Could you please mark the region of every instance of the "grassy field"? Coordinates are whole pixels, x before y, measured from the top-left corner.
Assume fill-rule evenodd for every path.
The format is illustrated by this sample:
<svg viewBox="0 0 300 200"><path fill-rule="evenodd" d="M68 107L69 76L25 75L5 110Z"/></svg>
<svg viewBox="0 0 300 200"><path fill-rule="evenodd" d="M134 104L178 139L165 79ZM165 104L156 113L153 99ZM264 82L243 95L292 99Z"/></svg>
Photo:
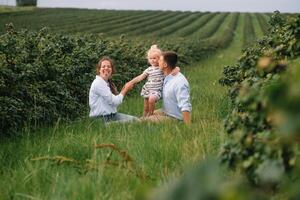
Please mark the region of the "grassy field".
<svg viewBox="0 0 300 200"><path fill-rule="evenodd" d="M27 28L31 30L38 30L45 26L49 27L52 32L75 33L103 33L109 36L117 36L121 34L125 34L131 36L140 36L144 37L148 35L160 37L178 36L188 38L192 36L199 38L207 38L216 31L222 23L230 18L229 13L192 12L170 11L127 11L105 10L70 9L53 9L39 8L33 9L32 7L24 8L0 7L0 34L5 31L5 24L12 22L17 30L23 28ZM254 13L253 18L258 18L260 26L265 26L267 14L259 13ZM29 10L32 12L27 12Z"/></svg>
<svg viewBox="0 0 300 200"><path fill-rule="evenodd" d="M84 119L70 123L62 123L58 121L54 127L42 128L33 132L24 130L23 136L1 140L0 155L1 159L0 168L0 199L132 199L149 192L154 188L162 185L174 177L180 176L186 168L209 156L218 154L220 148L226 138L222 121L228 110L228 102L225 89L218 84L218 80L225 65L233 64L239 56L243 43L244 20L245 14L240 14L234 39L228 48L222 50L198 63L186 67L182 69L190 83L193 109L192 114L193 124L188 127L180 123L169 122L158 124L148 123L114 124L105 127L100 121ZM134 115L141 116L144 102L140 96L131 96L126 98L119 111ZM105 148L99 149L94 148L98 144L113 144L129 155L130 159L122 154L122 156L114 150ZM255 23L254 27L256 31L259 23Z"/></svg>
<svg viewBox="0 0 300 200"><path fill-rule="evenodd" d="M32 10L36 9L36 7L28 6L22 7L6 6L0 6L0 13L6 13L13 12L28 11L34 11Z"/></svg>
<svg viewBox="0 0 300 200"><path fill-rule="evenodd" d="M141 11L124 11L64 9L42 9L26 10L0 10L0 24L4 25L12 20L17 30L24 27L34 31L44 26L49 26L51 34L58 31L64 35L87 33L104 33L103 37L114 36L108 38L114 41L122 34L136 42L156 41L160 41L159 45L166 41L182 46L186 41L195 42L200 41L204 44L214 45L222 40L216 50L202 56L198 62L180 68L190 82L193 108L192 116L193 124L187 127L180 123L169 122L158 124L147 123L115 124L104 126L101 122L85 118L69 123L59 121L52 127L42 127L34 131L28 128L15 137L0 139L0 158L0 199L140 199L145 195L153 193L154 189L161 188L171 181L188 171L190 167L209 157L217 155L220 151L221 146L227 141L226 135L223 130L223 119L227 114L229 106L225 88L217 84L224 66L234 64L241 54L241 49L266 34L268 15L257 13L221 13ZM138 116L142 116L143 100L138 94L130 94L118 111ZM188 46L185 52L200 52ZM273 199L284 199L285 194L280 194ZM198 45L201 49L207 52L204 46ZM226 172L225 176L232 176ZM118 50L118 44L114 49Z"/></svg>

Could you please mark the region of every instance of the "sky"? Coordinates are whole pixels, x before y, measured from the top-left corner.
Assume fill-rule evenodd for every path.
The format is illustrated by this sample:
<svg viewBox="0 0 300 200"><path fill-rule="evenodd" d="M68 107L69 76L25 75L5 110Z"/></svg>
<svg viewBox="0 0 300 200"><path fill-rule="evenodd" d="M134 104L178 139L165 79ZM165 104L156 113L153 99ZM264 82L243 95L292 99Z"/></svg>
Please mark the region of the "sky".
<svg viewBox="0 0 300 200"><path fill-rule="evenodd" d="M199 11L228 11L235 12L233 11L246 12L272 12L278 10L281 12L300 13L300 0L38 0L38 7L62 7L85 8L110 9L124 10L166 10Z"/></svg>

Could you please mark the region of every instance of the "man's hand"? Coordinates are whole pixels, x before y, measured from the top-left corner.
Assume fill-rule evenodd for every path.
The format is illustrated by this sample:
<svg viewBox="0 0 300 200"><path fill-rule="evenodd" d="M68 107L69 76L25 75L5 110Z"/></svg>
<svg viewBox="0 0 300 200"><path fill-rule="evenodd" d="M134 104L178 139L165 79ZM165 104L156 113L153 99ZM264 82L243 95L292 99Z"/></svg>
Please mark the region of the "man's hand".
<svg viewBox="0 0 300 200"><path fill-rule="evenodd" d="M182 112L183 118L183 122L188 125L189 124L191 124L191 119L190 112L186 111L184 111Z"/></svg>

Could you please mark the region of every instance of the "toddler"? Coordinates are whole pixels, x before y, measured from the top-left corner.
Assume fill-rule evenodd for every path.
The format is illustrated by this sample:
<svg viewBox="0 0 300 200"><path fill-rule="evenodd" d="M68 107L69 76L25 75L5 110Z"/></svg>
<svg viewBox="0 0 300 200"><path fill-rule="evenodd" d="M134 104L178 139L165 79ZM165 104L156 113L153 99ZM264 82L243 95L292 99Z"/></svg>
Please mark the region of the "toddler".
<svg viewBox="0 0 300 200"><path fill-rule="evenodd" d="M155 103L161 98L164 79L164 75L162 71L160 70L158 61L162 53L162 51L156 46L158 45L152 45L150 49L149 49L147 53L147 57L148 61L151 66L146 69L142 74L129 81L135 84L147 78L147 80L141 91L141 95L144 99L144 112L143 116L146 117L152 115L155 109ZM176 75L180 70L177 66L172 73L172 75Z"/></svg>

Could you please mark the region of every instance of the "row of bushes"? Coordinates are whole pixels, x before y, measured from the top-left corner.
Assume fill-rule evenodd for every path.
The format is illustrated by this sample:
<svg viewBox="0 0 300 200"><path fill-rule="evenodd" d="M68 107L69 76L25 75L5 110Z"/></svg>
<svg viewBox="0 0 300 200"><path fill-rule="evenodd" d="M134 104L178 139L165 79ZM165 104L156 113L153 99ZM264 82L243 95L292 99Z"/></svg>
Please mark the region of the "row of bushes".
<svg viewBox="0 0 300 200"><path fill-rule="evenodd" d="M229 87L229 94L232 104L232 110L228 116L225 123L225 127L230 137L229 142L225 145L221 154L222 161L231 167L236 168L245 173L249 180L253 185L266 186L273 189L284 180L286 176L295 173L289 181L300 175L299 155L300 112L300 107L299 103L300 97L299 83L300 79L299 73L300 63L300 15L290 17L284 16L277 12L271 17L269 34L245 50L239 61L236 65L225 67L224 71L224 75L220 82Z"/></svg>
<svg viewBox="0 0 300 200"><path fill-rule="evenodd" d="M152 41L144 39L135 40L126 38L122 36L113 39L105 38L101 35L83 34L85 35L72 35L56 34L50 33L47 28L42 29L38 32L25 30L15 31L12 25L7 25L7 33L0 35L0 128L3 134L13 133L26 124L30 125L51 124L59 118L64 119L73 119L87 115L88 106L88 91L91 83L95 75L95 66L101 56L109 56L115 61L117 68L117 73L113 76L114 81L120 89L125 82L142 72L147 67L146 52L152 43L156 43L164 50L171 50L179 53L180 66L184 66L188 63L193 62L216 51L217 48L224 47L223 40L227 41L231 41L233 34L233 30L222 39L216 38L208 43L199 40L191 41L186 41L182 39L178 39L175 43L168 39ZM232 29L236 29L233 25Z"/></svg>
<svg viewBox="0 0 300 200"><path fill-rule="evenodd" d="M246 47L249 45L253 44L256 38L253 22L253 19L249 13L248 13L246 14L245 15L244 22L244 26L243 30L244 32L243 37L244 35L243 42L243 46Z"/></svg>
<svg viewBox="0 0 300 200"><path fill-rule="evenodd" d="M66 119L72 119L86 115L88 90L91 83L95 75L95 65L102 56L107 55L111 56L115 61L119 72L114 79L119 86L136 74L140 73L147 63L145 57L145 47L140 47L122 39L112 41L95 35L71 36L67 36L59 34L50 34L47 29L43 29L38 32L33 32L26 30L15 32L13 29L9 28L8 32L0 37L0 119L1 123L0 128L3 134L13 132L27 123L32 124L51 123L59 118Z"/></svg>
<svg viewBox="0 0 300 200"><path fill-rule="evenodd" d="M37 0L17 0L17 5L20 6L36 6L37 4Z"/></svg>
<svg viewBox="0 0 300 200"><path fill-rule="evenodd" d="M243 56L236 65L225 67L223 78L219 81L224 85L229 86L229 92L232 102L232 110L226 122L226 129L229 134L230 141L225 145L221 154L221 160L228 165L220 165L219 159L206 159L183 175L179 180L172 181L166 186L155 191L151 199L159 200L206 199L257 199L261 200L274 199L299 199L300 193L299 187L300 183L300 139L299 135L300 131L300 58L300 16L288 19L283 18L279 13L272 16L270 34L252 46L245 50ZM236 168L238 172L245 172L232 174L229 169Z"/></svg>

